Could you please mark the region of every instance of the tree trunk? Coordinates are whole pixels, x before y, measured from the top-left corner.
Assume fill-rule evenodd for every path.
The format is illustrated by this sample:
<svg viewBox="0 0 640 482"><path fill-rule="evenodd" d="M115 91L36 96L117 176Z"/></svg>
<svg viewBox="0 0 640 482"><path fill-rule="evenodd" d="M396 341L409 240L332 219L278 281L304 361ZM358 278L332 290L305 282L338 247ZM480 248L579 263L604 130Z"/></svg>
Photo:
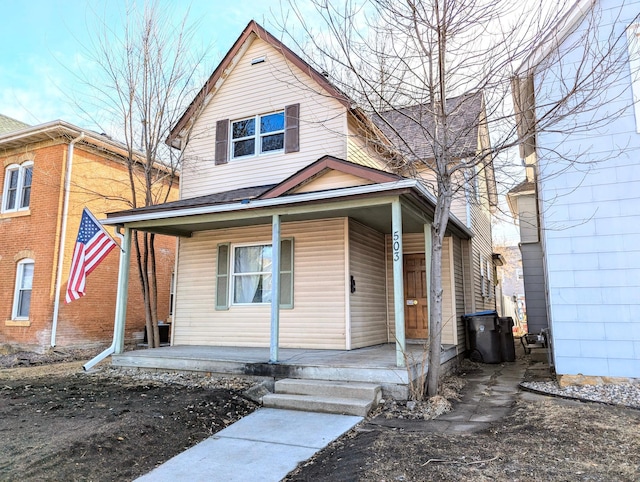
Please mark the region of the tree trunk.
<svg viewBox="0 0 640 482"><path fill-rule="evenodd" d="M452 197L450 190L441 189L437 201L432 229L432 256L430 270L431 270L430 317L431 323L429 337L429 354L427 380L427 397L437 396L440 374L440 370L442 323L442 307L443 297L442 274L442 249L444 236L448 222Z"/></svg>

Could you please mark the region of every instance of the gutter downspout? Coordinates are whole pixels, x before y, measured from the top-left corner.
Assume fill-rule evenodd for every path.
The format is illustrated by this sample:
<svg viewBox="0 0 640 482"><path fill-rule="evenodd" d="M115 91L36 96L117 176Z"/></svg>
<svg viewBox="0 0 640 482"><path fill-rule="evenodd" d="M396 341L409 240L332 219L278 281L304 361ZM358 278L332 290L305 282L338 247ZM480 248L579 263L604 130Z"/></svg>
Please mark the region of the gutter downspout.
<svg viewBox="0 0 640 482"><path fill-rule="evenodd" d="M69 196L73 161L74 147L75 143L81 140L85 137L85 133L81 132L79 136L70 141L68 148L64 188L64 195L62 219L60 238L60 242L58 252L58 264L57 268L54 305L50 346L56 347L56 335L59 311L60 303L60 297L62 273L64 258L64 248L66 240L66 232L68 213Z"/></svg>
<svg viewBox="0 0 640 482"><path fill-rule="evenodd" d="M124 319L121 315L121 305L124 303L126 311L126 301L121 300L121 293L118 293L118 297L116 302L114 324L114 333L111 345L102 352L83 365L83 369L87 371L107 357L111 355L117 351L121 352L123 343L122 331ZM122 248L120 254L120 258L118 276L118 289L123 285L123 278L129 274L124 271L128 269L129 263L129 259L128 255L129 251L126 236L130 236L130 230L126 229L124 235L120 233L120 228L116 226L116 234L120 239ZM126 286L125 291L129 288Z"/></svg>

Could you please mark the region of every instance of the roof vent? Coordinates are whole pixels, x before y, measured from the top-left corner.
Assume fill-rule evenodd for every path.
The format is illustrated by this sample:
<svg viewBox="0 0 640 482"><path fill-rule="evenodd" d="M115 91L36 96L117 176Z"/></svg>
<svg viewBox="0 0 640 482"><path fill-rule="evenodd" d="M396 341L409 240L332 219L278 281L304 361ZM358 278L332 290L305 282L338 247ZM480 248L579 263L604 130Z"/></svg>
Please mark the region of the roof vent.
<svg viewBox="0 0 640 482"><path fill-rule="evenodd" d="M251 65L255 65L258 64L263 63L266 61L266 57L264 56L256 58L255 58L251 60Z"/></svg>

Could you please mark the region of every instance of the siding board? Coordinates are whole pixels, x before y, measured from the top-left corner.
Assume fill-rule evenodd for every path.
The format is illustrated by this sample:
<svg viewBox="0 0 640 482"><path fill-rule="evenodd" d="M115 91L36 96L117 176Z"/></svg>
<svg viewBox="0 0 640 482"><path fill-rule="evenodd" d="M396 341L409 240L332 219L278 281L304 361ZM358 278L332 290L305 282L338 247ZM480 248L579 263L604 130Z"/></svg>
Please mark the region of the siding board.
<svg viewBox="0 0 640 482"><path fill-rule="evenodd" d="M350 219L349 226L349 245L350 275L354 277L356 284L356 292L350 295L351 333L351 348L358 348L387 342L385 271L385 242L384 235Z"/></svg>
<svg viewBox="0 0 640 482"><path fill-rule="evenodd" d="M230 306L229 311L215 311L216 246L221 242L242 243L270 243L271 225L262 225L249 227L195 233L192 238L181 240L179 258L180 268L176 291L176 316L173 324L175 345L190 344L221 346L249 346L268 347L270 342L270 305L242 306ZM318 348L345 349L344 287L345 283L344 219L329 219L319 221L282 223L281 236L294 238L294 310L280 310L280 346L286 348Z"/></svg>
<svg viewBox="0 0 640 482"><path fill-rule="evenodd" d="M462 249L462 239L455 237L453 239L453 255L454 265L455 287L455 299L457 330L457 336L456 343L460 352L464 351L466 348L466 332L464 324L461 317L466 313L465 299L464 280L463 254Z"/></svg>
<svg viewBox="0 0 640 482"><path fill-rule="evenodd" d="M347 146L344 120L347 110L337 100L327 95L311 78L294 66L287 63L283 56L267 43L259 39L255 39L208 105L196 121L192 137L185 154L186 158L181 178L182 185L181 196L187 198L244 187L277 183L285 179L310 163L327 154L343 159L347 158ZM299 133L300 151L286 154L282 152L239 159L229 159L227 164L215 165L213 161L216 142L215 130L217 121L233 116L232 120L280 110L294 103L300 103L300 118ZM250 59L265 56L265 62L251 66Z"/></svg>

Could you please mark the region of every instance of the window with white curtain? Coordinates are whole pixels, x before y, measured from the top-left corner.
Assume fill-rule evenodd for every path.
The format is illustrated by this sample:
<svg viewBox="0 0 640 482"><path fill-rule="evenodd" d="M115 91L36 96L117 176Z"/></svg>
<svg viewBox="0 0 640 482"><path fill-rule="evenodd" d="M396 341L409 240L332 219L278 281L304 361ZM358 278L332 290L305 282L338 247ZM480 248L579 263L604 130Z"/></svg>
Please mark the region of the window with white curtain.
<svg viewBox="0 0 640 482"><path fill-rule="evenodd" d="M233 285L233 304L266 303L271 303L271 297L272 245L255 245L253 246L235 246L233 253L233 268L232 273Z"/></svg>
<svg viewBox="0 0 640 482"><path fill-rule="evenodd" d="M226 243L218 244L217 255L216 290L216 310L228 310L231 305L271 304L272 276L272 244L233 245ZM280 308L287 309L293 309L294 298L293 294L294 286L293 278L294 260L293 238L281 239L280 266Z"/></svg>

